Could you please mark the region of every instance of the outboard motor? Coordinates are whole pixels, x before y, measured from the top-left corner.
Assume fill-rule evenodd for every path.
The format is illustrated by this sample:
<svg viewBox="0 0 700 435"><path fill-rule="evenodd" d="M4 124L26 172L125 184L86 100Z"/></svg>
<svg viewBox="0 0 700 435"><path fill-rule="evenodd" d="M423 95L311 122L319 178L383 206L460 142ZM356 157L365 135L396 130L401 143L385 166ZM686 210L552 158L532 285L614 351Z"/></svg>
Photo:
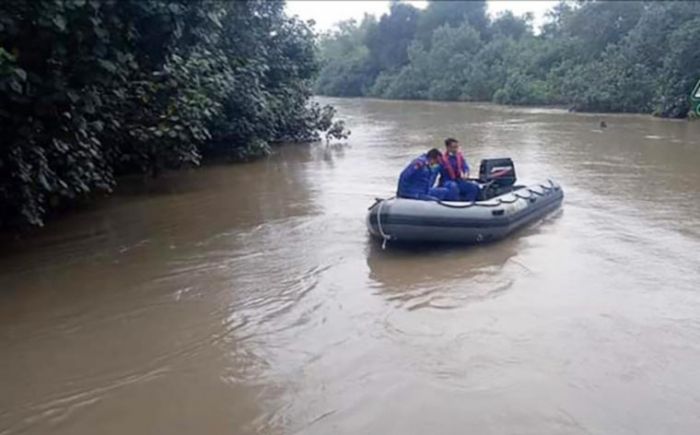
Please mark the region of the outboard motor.
<svg viewBox="0 0 700 435"><path fill-rule="evenodd" d="M516 180L516 174L513 161L509 158L499 158L495 159L485 159L480 162L479 181L482 185L481 194L481 200L487 200L496 196L512 191Z"/></svg>

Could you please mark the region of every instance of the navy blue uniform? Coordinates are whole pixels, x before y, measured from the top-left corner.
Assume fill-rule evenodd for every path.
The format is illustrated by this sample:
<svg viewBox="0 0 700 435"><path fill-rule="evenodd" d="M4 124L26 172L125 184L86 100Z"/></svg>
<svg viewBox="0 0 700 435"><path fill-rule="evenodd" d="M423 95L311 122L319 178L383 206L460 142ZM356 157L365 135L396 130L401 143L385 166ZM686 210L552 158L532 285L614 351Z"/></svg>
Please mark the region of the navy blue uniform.
<svg viewBox="0 0 700 435"><path fill-rule="evenodd" d="M398 185L397 196L403 198L407 198L423 200L442 200L449 199L457 194L456 190L456 186L433 187L438 175L438 170L431 168L427 156L424 154L413 160L401 173Z"/></svg>

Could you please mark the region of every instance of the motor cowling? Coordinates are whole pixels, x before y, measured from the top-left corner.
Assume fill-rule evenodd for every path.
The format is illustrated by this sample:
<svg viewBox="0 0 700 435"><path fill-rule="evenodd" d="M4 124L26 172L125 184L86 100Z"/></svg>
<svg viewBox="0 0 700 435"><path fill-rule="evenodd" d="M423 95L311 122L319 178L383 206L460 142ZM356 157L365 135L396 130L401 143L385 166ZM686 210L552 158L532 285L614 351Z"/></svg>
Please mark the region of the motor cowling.
<svg viewBox="0 0 700 435"><path fill-rule="evenodd" d="M508 187L514 185L516 180L516 173L514 164L511 158L498 158L494 159L483 159L480 164L479 179L480 183L489 184L494 187Z"/></svg>
<svg viewBox="0 0 700 435"><path fill-rule="evenodd" d="M516 173L514 164L511 158L498 158L494 159L485 159L480 162L479 182L482 186L480 196L480 200L486 200L507 192L511 191L516 181Z"/></svg>

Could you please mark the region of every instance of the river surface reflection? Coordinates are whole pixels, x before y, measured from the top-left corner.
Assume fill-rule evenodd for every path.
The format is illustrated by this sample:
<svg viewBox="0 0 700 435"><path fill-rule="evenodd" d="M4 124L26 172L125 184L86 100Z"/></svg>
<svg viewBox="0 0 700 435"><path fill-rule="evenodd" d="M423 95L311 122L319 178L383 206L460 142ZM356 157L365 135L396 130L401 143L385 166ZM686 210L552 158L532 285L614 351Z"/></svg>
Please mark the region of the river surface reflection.
<svg viewBox="0 0 700 435"><path fill-rule="evenodd" d="M217 166L170 174L146 186L129 182L113 197L58 221L32 237L3 243L0 265L0 434L359 434L464 434L655 434L700 432L700 292L700 123L667 121L638 116L568 114L557 110L508 108L488 105L331 99L354 132L347 145L282 146L271 158L243 165ZM409 159L440 142L447 135L458 137L473 168L481 158L511 156L523 182L552 177L562 184L567 195L562 211L506 240L480 247L382 251L367 235L363 218L374 197L392 195L397 175ZM603 118L609 128L597 128Z"/></svg>

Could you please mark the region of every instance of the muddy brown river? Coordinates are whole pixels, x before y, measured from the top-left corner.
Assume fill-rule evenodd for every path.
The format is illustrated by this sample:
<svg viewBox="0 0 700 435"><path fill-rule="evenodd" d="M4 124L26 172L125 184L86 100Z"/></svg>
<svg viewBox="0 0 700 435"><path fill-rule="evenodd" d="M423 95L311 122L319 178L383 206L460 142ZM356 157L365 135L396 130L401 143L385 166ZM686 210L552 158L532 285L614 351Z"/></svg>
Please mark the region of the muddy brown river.
<svg viewBox="0 0 700 435"><path fill-rule="evenodd" d="M46 229L22 240L4 241L0 256L0 434L142 435L166 434L700 434L700 124L641 116L569 114L563 111L449 103L355 100L332 100L354 133L346 145L285 146L268 159L244 165L215 166L169 174L152 183L128 182L112 197L51 223ZM567 195L561 211L501 242L486 246L383 250L368 237L363 217L375 197L392 195L398 174L408 160L450 135L459 138L471 167L486 157L512 156L522 182L552 178L561 183Z"/></svg>

